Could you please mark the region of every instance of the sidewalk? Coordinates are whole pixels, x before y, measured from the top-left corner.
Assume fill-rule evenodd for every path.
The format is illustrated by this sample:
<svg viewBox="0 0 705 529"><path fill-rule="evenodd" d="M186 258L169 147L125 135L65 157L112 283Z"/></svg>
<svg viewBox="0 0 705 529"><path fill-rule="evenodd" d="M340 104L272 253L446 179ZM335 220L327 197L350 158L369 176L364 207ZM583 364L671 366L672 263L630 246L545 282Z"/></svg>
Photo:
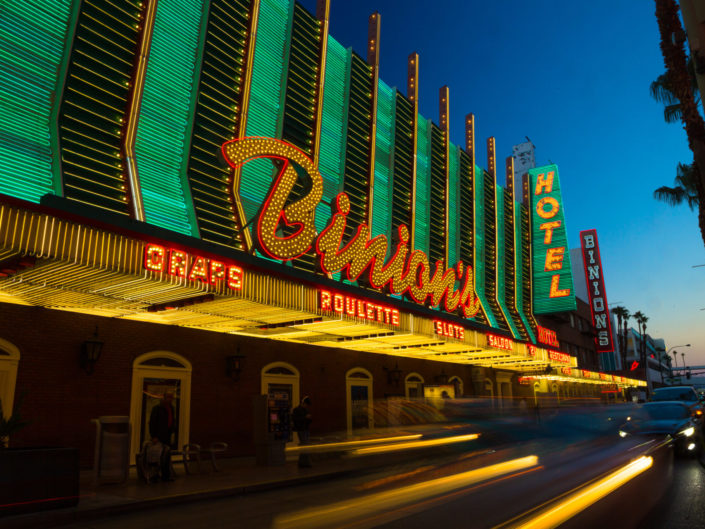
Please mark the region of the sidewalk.
<svg viewBox="0 0 705 529"><path fill-rule="evenodd" d="M109 515L179 503L231 496L303 484L310 482L336 478L356 472L371 470L370 461L334 457L315 461L314 467L299 469L296 458L281 466L257 466L253 458L242 458L224 459L218 461L220 471L214 472L207 461L202 466L202 472L198 474L186 474L180 461L174 463L177 475L174 482L147 484L139 480L134 467L130 468L130 476L124 484L105 484L94 486L92 470L81 472L79 504L75 507L51 510L21 515L0 517L0 526L6 529L44 528L104 517Z"/></svg>

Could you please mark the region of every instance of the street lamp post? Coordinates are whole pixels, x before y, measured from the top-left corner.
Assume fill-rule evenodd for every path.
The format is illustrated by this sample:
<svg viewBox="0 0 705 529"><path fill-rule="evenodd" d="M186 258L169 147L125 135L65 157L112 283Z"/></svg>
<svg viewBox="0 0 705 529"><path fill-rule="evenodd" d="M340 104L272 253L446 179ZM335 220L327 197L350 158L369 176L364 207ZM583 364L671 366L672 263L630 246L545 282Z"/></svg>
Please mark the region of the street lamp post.
<svg viewBox="0 0 705 529"><path fill-rule="evenodd" d="M676 348L685 347L689 347L692 345L690 344L686 344L682 345L677 345L670 348L668 350L666 353L667 358L669 354L672 350L673 352L675 367L677 367L677 351L675 351ZM671 378L673 381L674 377L673 369L671 369ZM662 377L662 384L663 382L663 375Z"/></svg>

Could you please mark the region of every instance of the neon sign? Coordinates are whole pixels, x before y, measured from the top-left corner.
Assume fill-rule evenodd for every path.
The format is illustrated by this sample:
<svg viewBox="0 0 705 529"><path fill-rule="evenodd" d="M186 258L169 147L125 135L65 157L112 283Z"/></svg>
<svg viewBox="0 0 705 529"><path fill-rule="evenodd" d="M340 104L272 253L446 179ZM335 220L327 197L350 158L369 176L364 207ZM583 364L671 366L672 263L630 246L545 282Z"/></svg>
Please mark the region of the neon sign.
<svg viewBox="0 0 705 529"><path fill-rule="evenodd" d="M563 353L559 351L555 351L549 350L548 353L550 359L556 362L569 364L571 360L570 354Z"/></svg>
<svg viewBox="0 0 705 529"><path fill-rule="evenodd" d="M509 338L492 334L487 334L487 339L488 345L494 348L509 351L513 351L514 342Z"/></svg>
<svg viewBox="0 0 705 529"><path fill-rule="evenodd" d="M534 295L534 312L538 314L575 310L576 306L567 241L567 231L565 225L557 166L551 165L529 170L529 185L531 201L532 227L532 256L534 275L533 289Z"/></svg>
<svg viewBox="0 0 705 529"><path fill-rule="evenodd" d="M322 311L333 312L361 319L398 326L400 325L399 318L399 312L396 308L387 307L359 298L325 290L319 290L319 309Z"/></svg>
<svg viewBox="0 0 705 529"><path fill-rule="evenodd" d="M606 298L599 246L595 229L580 231L581 242L586 282L592 315L593 324L597 331L596 350L599 354L614 351L608 305Z"/></svg>
<svg viewBox="0 0 705 529"><path fill-rule="evenodd" d="M185 252L150 243L145 246L143 265L145 269L187 279L191 281L199 281L213 285L225 282L230 289L238 291L242 289L243 281L243 269L235 265L229 265L217 260L189 254Z"/></svg>
<svg viewBox="0 0 705 529"><path fill-rule="evenodd" d="M318 234L315 227L315 211L322 198L322 177L312 160L298 148L285 142L269 138L250 137L229 141L222 145L223 155L232 168L236 168L256 158L269 158L277 162L277 173L256 221L257 248L270 258L283 261L295 260L314 248L321 270L326 273L343 272L349 281L364 281L375 289L409 297L417 303L436 307L442 304L445 311L471 318L479 312L480 304L474 290L474 270L460 261L453 267L447 267L443 260L437 261L433 269L426 254L419 250L411 250L408 245L410 237L408 227L401 225L398 229L398 242L390 258L386 260L389 244L385 235L371 237L370 227L363 223L358 226L355 234L348 241L343 241L351 202L345 193L338 194L332 207L332 216L324 229ZM305 183L306 195L296 200L291 200L291 195L301 171L311 180ZM239 189L239 182L235 182L234 189Z"/></svg>
<svg viewBox="0 0 705 529"><path fill-rule="evenodd" d="M555 347L559 347L559 343L558 341L556 332L550 329L542 327L537 325L538 333L538 341L544 344L549 345Z"/></svg>
<svg viewBox="0 0 705 529"><path fill-rule="evenodd" d="M465 339L464 338L464 328L461 326L438 320L434 320L434 327L436 334L443 336L454 338L461 340Z"/></svg>

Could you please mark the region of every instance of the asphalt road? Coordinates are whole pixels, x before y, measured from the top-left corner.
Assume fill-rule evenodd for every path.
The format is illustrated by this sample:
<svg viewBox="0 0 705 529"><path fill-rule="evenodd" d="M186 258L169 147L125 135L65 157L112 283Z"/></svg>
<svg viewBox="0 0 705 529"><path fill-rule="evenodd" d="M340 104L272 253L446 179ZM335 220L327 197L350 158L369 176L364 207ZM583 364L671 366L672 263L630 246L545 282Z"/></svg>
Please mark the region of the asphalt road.
<svg viewBox="0 0 705 529"><path fill-rule="evenodd" d="M513 461L522 461L539 447L528 445L519 449L514 448L495 452L484 450L429 460L410 461L378 472L330 481L229 498L176 505L126 514L64 526L74 529L169 529L192 528L303 529L424 528L442 526L473 528L492 528L583 483L626 460L624 450L615 445L570 459L570 449L544 454L534 463L524 461L517 466L473 481L472 472ZM700 487L690 493L701 498L704 470L694 461L678 462L675 489L690 490L696 481ZM694 500L680 507L681 516L688 515L688 522L680 525L660 525L654 520L652 527L705 527L705 523L692 525L693 520L703 520L703 505ZM638 520L648 509L643 488L626 494ZM617 524L600 523L601 529L614 526L623 529L642 526L621 521ZM656 471L650 481L641 485L649 490L662 476ZM607 513L598 513L599 519L612 518L613 507L606 506ZM467 480L460 486L453 481L459 477ZM620 505L624 505L624 498L613 498ZM699 509L699 518L693 517L693 511ZM671 508L668 517L676 521Z"/></svg>
<svg viewBox="0 0 705 529"><path fill-rule="evenodd" d="M642 522L639 529L693 529L705 527L705 469L695 459L677 459L674 464L672 485L663 499Z"/></svg>

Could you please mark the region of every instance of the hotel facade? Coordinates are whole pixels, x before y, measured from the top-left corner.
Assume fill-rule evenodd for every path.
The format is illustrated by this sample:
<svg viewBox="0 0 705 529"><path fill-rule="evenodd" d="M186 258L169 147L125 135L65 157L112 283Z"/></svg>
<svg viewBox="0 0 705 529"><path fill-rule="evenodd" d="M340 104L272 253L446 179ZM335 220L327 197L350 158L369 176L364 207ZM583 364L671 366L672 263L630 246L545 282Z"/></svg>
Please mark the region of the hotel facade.
<svg viewBox="0 0 705 529"><path fill-rule="evenodd" d="M0 147L0 396L6 416L18 401L29 426L11 438L11 444L79 446L83 465L90 465L95 435L90 419L106 415L130 416L133 455L145 440L150 409L167 389L176 392L179 430L175 443L227 441L233 455L253 452L253 398L266 393L296 404L305 393L314 400L314 434L361 435L373 428L405 422L389 403L466 396L490 398L501 409L548 394L560 400L599 396L606 385L618 392L642 382L584 369L562 349L553 331L537 325L535 315L575 310L575 299L557 166L539 167L516 180L511 157L501 164L496 158L494 137L486 140L488 168L477 166L474 115L465 116L465 145L449 142L450 98L448 86L439 89L437 122L418 114L419 56L410 54L406 90L388 86L379 77L380 16L369 17L367 57L362 57L328 35L328 1L320 1L315 16L291 0L11 0L3 6ZM517 185L523 186L524 201L514 201Z"/></svg>

